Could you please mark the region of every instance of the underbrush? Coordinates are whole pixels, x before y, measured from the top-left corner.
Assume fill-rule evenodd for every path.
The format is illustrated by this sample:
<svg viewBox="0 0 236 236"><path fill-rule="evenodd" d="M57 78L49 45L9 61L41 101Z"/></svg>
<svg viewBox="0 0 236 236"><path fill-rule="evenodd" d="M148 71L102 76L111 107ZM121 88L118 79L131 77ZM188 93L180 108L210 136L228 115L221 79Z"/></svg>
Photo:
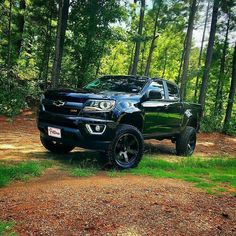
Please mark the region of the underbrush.
<svg viewBox="0 0 236 236"><path fill-rule="evenodd" d="M26 162L23 162L15 164L0 163L0 187L6 186L6 185L15 180L26 180L30 178L31 177L40 176L45 169L51 167L52 164L48 161L43 161L37 162L30 161Z"/></svg>
<svg viewBox="0 0 236 236"><path fill-rule="evenodd" d="M236 136L236 120L235 120L232 118L228 125L225 127L223 127L223 123L224 119L223 117L211 115L212 116L206 116L202 118L200 128L201 126L201 131L207 133L218 132L222 132L228 135L235 136Z"/></svg>
<svg viewBox="0 0 236 236"><path fill-rule="evenodd" d="M8 83L4 82L8 80L5 79L7 78L1 77L1 73L0 76L0 114L8 117L12 117L19 114L22 110L22 109L30 107L35 106L39 100L41 92L38 84L34 81L20 80L13 77L11 81Z"/></svg>

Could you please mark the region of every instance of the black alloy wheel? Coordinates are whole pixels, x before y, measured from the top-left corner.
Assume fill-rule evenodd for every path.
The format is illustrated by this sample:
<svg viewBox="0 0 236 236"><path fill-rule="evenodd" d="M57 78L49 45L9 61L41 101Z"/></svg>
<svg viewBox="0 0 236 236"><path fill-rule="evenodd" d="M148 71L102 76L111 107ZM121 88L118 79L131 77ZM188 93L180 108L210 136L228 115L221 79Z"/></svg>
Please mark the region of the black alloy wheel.
<svg viewBox="0 0 236 236"><path fill-rule="evenodd" d="M192 127L188 126L177 136L176 143L176 151L177 155L182 156L191 156L193 153L195 149L196 145L196 129Z"/></svg>
<svg viewBox="0 0 236 236"><path fill-rule="evenodd" d="M120 136L115 145L115 161L121 166L130 166L135 160L136 159L140 149L138 141L136 137L132 134L127 133L129 134L124 134L121 136Z"/></svg>
<svg viewBox="0 0 236 236"><path fill-rule="evenodd" d="M143 154L144 144L142 135L140 131L135 127L130 125L123 124L119 126L117 130L116 135L107 152L107 156L112 165L116 168L121 169L126 169L136 167L139 163L141 159Z"/></svg>

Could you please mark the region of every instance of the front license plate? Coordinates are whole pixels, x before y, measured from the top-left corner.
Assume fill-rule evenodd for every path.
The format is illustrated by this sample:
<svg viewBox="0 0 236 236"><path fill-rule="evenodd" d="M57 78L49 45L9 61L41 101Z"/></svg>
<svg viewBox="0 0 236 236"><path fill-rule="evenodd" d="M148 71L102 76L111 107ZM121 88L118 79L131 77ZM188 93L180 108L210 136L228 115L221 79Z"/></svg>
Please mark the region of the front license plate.
<svg viewBox="0 0 236 236"><path fill-rule="evenodd" d="M50 127L48 127L48 135L52 137L61 138L61 129Z"/></svg>

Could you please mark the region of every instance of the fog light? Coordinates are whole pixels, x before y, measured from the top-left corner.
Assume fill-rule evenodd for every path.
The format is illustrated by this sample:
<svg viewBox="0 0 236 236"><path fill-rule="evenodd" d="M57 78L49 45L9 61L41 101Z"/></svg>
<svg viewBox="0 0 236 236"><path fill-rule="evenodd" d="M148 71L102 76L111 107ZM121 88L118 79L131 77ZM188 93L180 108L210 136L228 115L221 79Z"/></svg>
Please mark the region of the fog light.
<svg viewBox="0 0 236 236"><path fill-rule="evenodd" d="M93 124L86 124L86 127L90 134L98 135L102 135L105 131L106 127L106 125L102 125L104 124L100 125L96 124L97 125Z"/></svg>
<svg viewBox="0 0 236 236"><path fill-rule="evenodd" d="M95 131L100 132L101 130L101 126L100 125L96 125L95 127Z"/></svg>

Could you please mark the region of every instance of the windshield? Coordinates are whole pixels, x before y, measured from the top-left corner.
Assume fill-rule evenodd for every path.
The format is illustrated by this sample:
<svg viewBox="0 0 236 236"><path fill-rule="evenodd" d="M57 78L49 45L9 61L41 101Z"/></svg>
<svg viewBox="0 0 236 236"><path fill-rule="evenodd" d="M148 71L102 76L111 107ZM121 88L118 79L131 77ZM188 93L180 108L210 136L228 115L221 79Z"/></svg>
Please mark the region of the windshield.
<svg viewBox="0 0 236 236"><path fill-rule="evenodd" d="M145 78L136 77L128 76L116 76L112 77L105 77L99 78L90 83L84 87L84 89L91 90L97 92L111 91L120 92L135 93L139 93L142 89L147 81L147 79Z"/></svg>

